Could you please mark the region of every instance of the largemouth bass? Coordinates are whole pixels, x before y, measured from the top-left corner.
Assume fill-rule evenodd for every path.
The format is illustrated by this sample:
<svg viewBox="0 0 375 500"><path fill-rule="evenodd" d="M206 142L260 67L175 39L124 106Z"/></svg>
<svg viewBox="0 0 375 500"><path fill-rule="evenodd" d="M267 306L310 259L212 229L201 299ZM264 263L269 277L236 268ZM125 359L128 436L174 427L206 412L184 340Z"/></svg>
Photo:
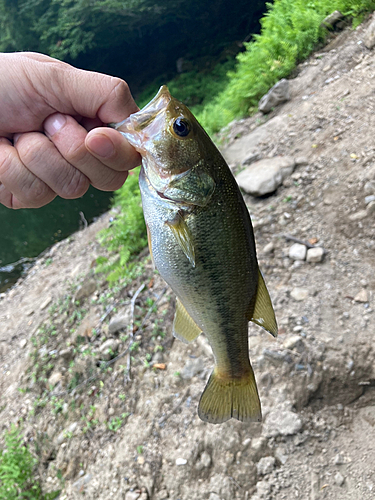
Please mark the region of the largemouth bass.
<svg viewBox="0 0 375 500"><path fill-rule="evenodd" d="M185 342L191 342L204 331L212 348L215 359L215 366L199 402L198 415L204 422L221 423L233 417L244 422L261 420L261 407L248 349L248 322L253 321L276 337L277 325L270 298L257 262L253 230L249 214L237 184L224 159L209 137L186 106L172 97L164 85L153 100L141 110L120 123L112 125L123 134L142 156L142 167L139 181L150 252L155 266L178 297L173 327L174 336Z"/></svg>

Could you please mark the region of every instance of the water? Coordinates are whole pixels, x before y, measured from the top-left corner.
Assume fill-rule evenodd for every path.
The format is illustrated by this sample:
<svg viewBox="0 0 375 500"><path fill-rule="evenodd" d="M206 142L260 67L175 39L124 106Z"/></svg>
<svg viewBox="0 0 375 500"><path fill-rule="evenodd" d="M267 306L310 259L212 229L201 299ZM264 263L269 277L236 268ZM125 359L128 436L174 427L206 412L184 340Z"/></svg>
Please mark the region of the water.
<svg viewBox="0 0 375 500"><path fill-rule="evenodd" d="M82 227L83 223L80 211L89 224L96 217L106 211L109 207L112 193L103 192L90 187L87 193L78 200L66 200L58 198L44 207L37 209L10 210L0 204L0 293L16 281L24 269L30 265L30 261L23 258L32 258L37 256L44 250L53 244L65 238ZM22 260L17 266L8 265Z"/></svg>

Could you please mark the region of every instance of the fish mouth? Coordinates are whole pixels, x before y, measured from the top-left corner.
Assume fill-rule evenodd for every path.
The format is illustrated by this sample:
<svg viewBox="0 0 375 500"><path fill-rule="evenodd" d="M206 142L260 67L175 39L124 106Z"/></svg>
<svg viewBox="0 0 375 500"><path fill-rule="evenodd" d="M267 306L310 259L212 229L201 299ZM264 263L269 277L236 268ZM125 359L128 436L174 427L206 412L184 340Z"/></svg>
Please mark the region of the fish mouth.
<svg viewBox="0 0 375 500"><path fill-rule="evenodd" d="M156 96L143 108L139 111L131 115L121 122L108 124L111 127L118 131L125 136L129 143L135 147L135 149L141 153L146 151L142 146L147 140L155 135L161 128L161 122L163 119L162 113L167 107L172 98L166 85L163 85L159 90Z"/></svg>

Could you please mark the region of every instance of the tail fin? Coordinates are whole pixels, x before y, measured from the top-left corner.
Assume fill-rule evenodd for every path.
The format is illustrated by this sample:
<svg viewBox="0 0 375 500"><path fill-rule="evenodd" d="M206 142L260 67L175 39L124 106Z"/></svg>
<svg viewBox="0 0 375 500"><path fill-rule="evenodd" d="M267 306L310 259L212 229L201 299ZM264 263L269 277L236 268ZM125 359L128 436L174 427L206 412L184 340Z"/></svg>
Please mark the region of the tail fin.
<svg viewBox="0 0 375 500"><path fill-rule="evenodd" d="M239 379L226 379L217 375L216 369L211 375L199 402L198 414L202 421L216 424L225 422L231 418L235 418L243 422L248 422L261 421L261 407L258 393L253 371L250 366L250 373Z"/></svg>

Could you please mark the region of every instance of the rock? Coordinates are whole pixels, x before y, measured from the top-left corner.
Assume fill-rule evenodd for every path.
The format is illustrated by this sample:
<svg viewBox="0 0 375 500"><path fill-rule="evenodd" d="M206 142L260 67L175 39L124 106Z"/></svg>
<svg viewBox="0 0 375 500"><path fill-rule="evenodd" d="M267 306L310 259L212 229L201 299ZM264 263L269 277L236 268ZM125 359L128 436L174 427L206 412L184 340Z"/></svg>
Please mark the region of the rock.
<svg viewBox="0 0 375 500"><path fill-rule="evenodd" d="M301 156L302 157L297 157L295 158L295 162L296 166L305 166L309 164L307 157Z"/></svg>
<svg viewBox="0 0 375 500"><path fill-rule="evenodd" d="M334 479L335 483L339 486L342 486L345 480L345 479L340 472L337 472L334 477Z"/></svg>
<svg viewBox="0 0 375 500"><path fill-rule="evenodd" d="M282 79L273 86L261 99L258 106L259 110L263 113L267 113L272 110L276 106L290 99L289 86L289 81L285 79Z"/></svg>
<svg viewBox="0 0 375 500"><path fill-rule="evenodd" d="M48 296L50 297L48 297L44 300L40 306L40 310L44 310L52 301L52 297Z"/></svg>
<svg viewBox="0 0 375 500"><path fill-rule="evenodd" d="M301 260L301 261L305 260L306 256L307 248L304 244L294 243L289 249L289 254L288 252L289 258L290 258L294 260Z"/></svg>
<svg viewBox="0 0 375 500"><path fill-rule="evenodd" d="M139 499L140 495L141 495L141 491L137 490L135 491L128 491L125 495L124 500L135 500Z"/></svg>
<svg viewBox="0 0 375 500"><path fill-rule="evenodd" d="M268 456L270 457L264 457L260 459L257 465L257 469L258 475L266 475L270 473L271 473L275 466L276 461L274 457Z"/></svg>
<svg viewBox="0 0 375 500"><path fill-rule="evenodd" d="M369 302L369 298L367 290L363 289L359 292L358 292L354 299L355 302L365 303Z"/></svg>
<svg viewBox="0 0 375 500"><path fill-rule="evenodd" d="M108 333L109 335L113 335L119 331L122 330L126 330L129 324L131 315L129 310L128 309L121 312L120 312L110 320L108 327Z"/></svg>
<svg viewBox="0 0 375 500"><path fill-rule="evenodd" d="M339 21L343 20L345 16L339 11L337 10L331 14L324 19L321 24L321 27L326 28L331 28L335 26Z"/></svg>
<svg viewBox="0 0 375 500"><path fill-rule="evenodd" d="M266 481L258 481L257 486L256 484L257 492L261 498L266 498L266 499L270 498L269 495L269 493L271 488L270 484Z"/></svg>
<svg viewBox="0 0 375 500"><path fill-rule="evenodd" d="M295 287L291 292L290 294L293 299L297 301L301 301L305 300L308 297L309 293L308 289L300 287Z"/></svg>
<svg viewBox="0 0 375 500"><path fill-rule="evenodd" d="M63 377L62 373L58 372L53 372L51 376L50 376L47 383L53 387L57 385L63 378Z"/></svg>
<svg viewBox="0 0 375 500"><path fill-rule="evenodd" d="M292 335L292 336L288 338L283 342L283 346L285 349L289 349L291 350L295 349L298 351L302 350L304 346L302 338L298 335Z"/></svg>
<svg viewBox="0 0 375 500"><path fill-rule="evenodd" d="M288 410L279 410L275 409L270 412L267 416L265 422L263 426L263 432L262 432L265 437L275 437L279 435L292 435L296 434L301 430L302 426L302 422L300 418L297 414L292 412Z"/></svg>
<svg viewBox="0 0 375 500"><path fill-rule="evenodd" d="M201 372L205 369L205 364L202 358L198 357L199 358L189 358L180 373L182 379L188 380L192 378L196 375Z"/></svg>
<svg viewBox="0 0 375 500"><path fill-rule="evenodd" d="M198 461L195 466L195 469L199 470L199 471L205 468L208 468L211 464L211 458L210 454L206 451L204 451L201 455Z"/></svg>
<svg viewBox="0 0 375 500"><path fill-rule="evenodd" d="M275 453L275 457L283 466L287 461L288 459L286 451L283 447L280 446L276 448Z"/></svg>
<svg viewBox="0 0 375 500"><path fill-rule="evenodd" d="M365 194L371 194L375 193L375 181L368 181L364 186L364 190Z"/></svg>
<svg viewBox="0 0 375 500"><path fill-rule="evenodd" d="M367 28L364 36L364 40L363 41L366 47L371 50L375 45L375 17Z"/></svg>
<svg viewBox="0 0 375 500"><path fill-rule="evenodd" d="M72 488L78 492L82 494L84 490L85 485L87 485L91 480L93 476L91 475L93 474L87 474L85 475L72 484Z"/></svg>
<svg viewBox="0 0 375 500"><path fill-rule="evenodd" d="M156 500L165 500L169 498L169 494L167 490L165 489L155 493L154 497L155 499Z"/></svg>
<svg viewBox="0 0 375 500"><path fill-rule="evenodd" d="M238 174L236 178L238 185L246 192L254 196L262 196L274 192L282 183L287 176L291 175L295 167L295 162L293 158L288 156L284 157L281 156L268 159L264 159L254 163Z"/></svg>
<svg viewBox="0 0 375 500"><path fill-rule="evenodd" d="M27 342L27 341L26 339L22 339L19 344L20 346L20 348L24 348L26 346Z"/></svg>
<svg viewBox="0 0 375 500"><path fill-rule="evenodd" d="M367 216L375 214L375 201L371 201L367 206L366 211Z"/></svg>
<svg viewBox="0 0 375 500"><path fill-rule="evenodd" d="M362 210L358 212L357 212L348 216L349 220L354 222L357 221L361 220L367 217L368 214L366 210Z"/></svg>
<svg viewBox="0 0 375 500"><path fill-rule="evenodd" d="M370 203L375 201L375 195L370 195L365 197L365 201L366 205L370 204Z"/></svg>
<svg viewBox="0 0 375 500"><path fill-rule="evenodd" d="M273 252L274 250L274 244L272 241L270 242L266 245L265 246L263 249L263 253L265 254L269 254Z"/></svg>
<svg viewBox="0 0 375 500"><path fill-rule="evenodd" d="M187 464L187 460L183 458L177 458L175 462L177 466L182 466Z"/></svg>
<svg viewBox="0 0 375 500"><path fill-rule="evenodd" d="M242 165L245 166L249 165L261 159L261 155L260 151L253 151L248 154L242 162Z"/></svg>
<svg viewBox="0 0 375 500"><path fill-rule="evenodd" d="M211 492L208 500L222 500L219 495L218 495L215 493Z"/></svg>
<svg viewBox="0 0 375 500"><path fill-rule="evenodd" d="M322 261L325 253L323 248L321 247L315 247L307 250L307 256L306 258L307 262L317 263Z"/></svg>
<svg viewBox="0 0 375 500"><path fill-rule="evenodd" d="M108 339L101 345L99 349L101 354L101 358L105 360L109 360L114 356L112 355L116 352L118 345L118 341L115 339Z"/></svg>
<svg viewBox="0 0 375 500"><path fill-rule="evenodd" d="M96 290L97 289L97 285L95 281L91 276L90 278L86 278L83 282L78 288L75 295L75 300L79 301L88 297L93 294Z"/></svg>
<svg viewBox="0 0 375 500"><path fill-rule="evenodd" d="M62 358L67 361L71 359L73 356L74 352L72 347L71 347L64 349L59 352L59 356Z"/></svg>

